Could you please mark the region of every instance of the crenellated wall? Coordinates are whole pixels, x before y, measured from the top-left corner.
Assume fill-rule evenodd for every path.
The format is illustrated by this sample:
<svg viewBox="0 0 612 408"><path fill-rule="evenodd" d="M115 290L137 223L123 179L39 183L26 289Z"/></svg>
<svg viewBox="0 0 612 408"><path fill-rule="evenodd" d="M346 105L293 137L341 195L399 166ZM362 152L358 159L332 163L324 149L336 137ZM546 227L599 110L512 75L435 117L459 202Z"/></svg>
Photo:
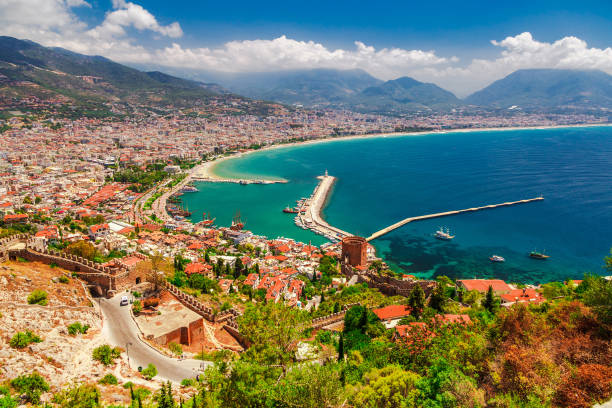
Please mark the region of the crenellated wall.
<svg viewBox="0 0 612 408"><path fill-rule="evenodd" d="M387 295L392 296L398 295L403 296L409 296L415 286L420 285L426 296L429 296L437 284L435 281L421 280L403 280L384 275L379 275L372 272L357 275L359 283L365 283L370 287L376 288L381 292Z"/></svg>

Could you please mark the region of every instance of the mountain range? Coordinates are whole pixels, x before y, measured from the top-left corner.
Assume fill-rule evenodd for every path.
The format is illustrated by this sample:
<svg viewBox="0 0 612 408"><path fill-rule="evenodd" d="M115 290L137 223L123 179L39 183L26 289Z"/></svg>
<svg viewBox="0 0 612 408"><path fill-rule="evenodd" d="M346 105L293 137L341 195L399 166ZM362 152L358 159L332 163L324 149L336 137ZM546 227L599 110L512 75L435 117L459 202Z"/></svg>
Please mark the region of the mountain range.
<svg viewBox="0 0 612 408"><path fill-rule="evenodd" d="M211 98L229 97L250 104L261 104L258 99L315 108L337 108L369 113L396 115L418 112L447 111L454 108L473 109L517 109L542 112L612 110L612 76L601 71L591 70L530 69L517 71L462 100L450 92L434 84L421 82L407 76L383 82L362 70L313 69L277 72L239 74L217 73L178 69L163 69L178 76L160 72L135 69L99 56L88 56L57 48L44 47L33 42L9 37L0 37L0 97L12 99L38 94L59 95L86 106L119 103L135 106L146 105L183 107L206 102ZM21 86L25 83L35 84L34 88Z"/></svg>
<svg viewBox="0 0 612 408"><path fill-rule="evenodd" d="M102 103L121 103L183 106L191 104L198 100L206 100L224 90L215 85L174 77L161 72L145 72L119 64L101 56L88 56L57 48L48 48L30 41L20 40L10 37L0 37L0 80L3 85L0 89L0 95L7 97L18 97L32 94L57 95L70 99L77 104L93 106ZM24 87L22 83L33 83L34 87Z"/></svg>
<svg viewBox="0 0 612 408"><path fill-rule="evenodd" d="M593 109L601 108L612 109L612 76L597 70L529 69L516 71L466 98L466 102L470 104L498 108L506 108L512 106L520 107L528 110Z"/></svg>

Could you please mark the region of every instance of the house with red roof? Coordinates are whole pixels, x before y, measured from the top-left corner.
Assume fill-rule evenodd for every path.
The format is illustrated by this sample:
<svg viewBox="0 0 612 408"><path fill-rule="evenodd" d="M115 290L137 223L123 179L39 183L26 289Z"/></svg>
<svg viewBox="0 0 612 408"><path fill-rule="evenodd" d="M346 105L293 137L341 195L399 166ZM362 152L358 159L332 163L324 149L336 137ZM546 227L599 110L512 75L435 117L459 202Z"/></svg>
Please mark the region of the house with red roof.
<svg viewBox="0 0 612 408"><path fill-rule="evenodd" d="M6 214L3 219L5 223L19 223L26 222L28 219L28 215L19 213L20 214Z"/></svg>
<svg viewBox="0 0 612 408"><path fill-rule="evenodd" d="M198 262L193 262L188 264L187 264L184 271L188 276L195 273L204 275L205 276L212 277L212 266L210 265Z"/></svg>
<svg viewBox="0 0 612 408"><path fill-rule="evenodd" d="M109 226L106 222L102 224L98 224L90 226L88 230L89 236L91 240L96 240L101 238L109 234L111 230Z"/></svg>
<svg viewBox="0 0 612 408"><path fill-rule="evenodd" d="M435 315L434 320L439 324L445 325L446 324L465 324L467 325L472 323L471 318L466 314L445 314L441 315Z"/></svg>
<svg viewBox="0 0 612 408"><path fill-rule="evenodd" d="M502 306L507 307L517 303L525 303L538 304L547 300L544 297L534 289L530 288L520 289L512 290L508 293L502 294L500 296L502 301L501 304Z"/></svg>
<svg viewBox="0 0 612 408"><path fill-rule="evenodd" d="M226 279L220 279L218 283L220 288L223 293L228 294L231 287L232 287L233 281L234 280Z"/></svg>
<svg viewBox="0 0 612 408"><path fill-rule="evenodd" d="M486 293L491 285L494 293L498 296L505 293L509 293L512 289L507 283L502 280L496 279L462 279L456 281L458 286L466 291L475 290L481 293Z"/></svg>
<svg viewBox="0 0 612 408"><path fill-rule="evenodd" d="M244 285L251 286L249 287L255 288L259 283L260 278L259 277L256 273L250 273L246 278L244 282Z"/></svg>
<svg viewBox="0 0 612 408"><path fill-rule="evenodd" d="M401 319L410 315L411 309L408 305L391 305L384 307L371 310L383 323L387 328L391 328L396 326Z"/></svg>
<svg viewBox="0 0 612 408"><path fill-rule="evenodd" d="M393 335L393 341L397 342L401 342L405 344L412 344L416 341L426 340L436 335L430 330L425 322L412 322L405 325L399 325L395 326L395 331Z"/></svg>

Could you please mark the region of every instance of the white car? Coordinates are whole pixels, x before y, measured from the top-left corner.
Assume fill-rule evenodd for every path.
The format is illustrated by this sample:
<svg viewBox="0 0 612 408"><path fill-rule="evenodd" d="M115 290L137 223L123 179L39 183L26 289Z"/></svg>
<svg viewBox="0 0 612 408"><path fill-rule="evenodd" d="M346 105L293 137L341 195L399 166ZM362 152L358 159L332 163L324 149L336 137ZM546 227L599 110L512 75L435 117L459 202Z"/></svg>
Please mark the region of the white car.
<svg viewBox="0 0 612 408"><path fill-rule="evenodd" d="M129 301L128 296L122 296L121 300L120 301L120 306L123 306L128 305Z"/></svg>

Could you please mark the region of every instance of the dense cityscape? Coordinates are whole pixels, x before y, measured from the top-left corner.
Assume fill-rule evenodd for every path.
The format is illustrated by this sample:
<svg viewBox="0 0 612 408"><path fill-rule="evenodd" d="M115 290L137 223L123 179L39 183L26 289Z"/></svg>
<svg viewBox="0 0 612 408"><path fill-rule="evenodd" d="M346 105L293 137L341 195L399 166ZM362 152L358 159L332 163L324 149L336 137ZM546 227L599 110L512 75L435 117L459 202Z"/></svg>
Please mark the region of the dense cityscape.
<svg viewBox="0 0 612 408"><path fill-rule="evenodd" d="M574 36L552 43L538 42L527 32L488 44L502 49L497 59L478 58L458 66L459 58L428 51L372 47L356 40L356 52L280 36L273 40L230 41L219 47L181 48L182 26L159 20L141 5L122 0L106 5L78 0L42 4L29 0L26 5L0 1L0 192L0 407L117 408L181 408L270 407L289 408L610 407L612 395L612 253L602 256L597 270L573 271L569 279L554 258L569 259L572 255L535 249L518 253L491 235L508 235L527 248L537 221L570 225L576 212L609 212L609 174L610 146L612 78L600 60L609 50L590 48ZM404 219L362 237L338 228L324 211L342 180L324 170L311 194L275 212L322 241L301 242L282 233L263 235L238 213L227 224L215 218L213 208L192 218L184 197L220 186L262 184L271 187L291 186L295 179L219 176L214 166L287 144L295 148L343 146L336 138L380 143L381 157L351 171L359 190L363 173L384 169L398 178L371 177L388 188L377 200L398 206ZM470 239L469 216L531 206L533 212L507 212L518 230L491 225L485 229L486 241L461 247L459 234L446 228L392 241L385 253L375 240L427 220L467 218L462 233ZM396 146L395 157L383 140L412 134L444 136L431 145ZM405 215L406 195L443 203L445 210ZM561 189L555 199L570 202L568 207L534 207L553 201L542 193L527 195L549 182ZM475 204L490 191L515 187L518 197ZM466 171L477 190L455 184L454 170ZM566 249L583 236L578 230L557 235ZM362 197L348 201L357 213L372 204ZM155 34L146 44L133 39L131 31ZM432 82L438 81L465 95L460 98ZM560 209L561 216L550 222L543 212ZM369 159L347 155L346 167ZM172 47L162 49L150 44L172 39ZM193 25L206 26L199 15ZM502 132L512 141L495 139ZM40 43L23 39L24 32ZM401 167L412 159L416 167Z"/></svg>

